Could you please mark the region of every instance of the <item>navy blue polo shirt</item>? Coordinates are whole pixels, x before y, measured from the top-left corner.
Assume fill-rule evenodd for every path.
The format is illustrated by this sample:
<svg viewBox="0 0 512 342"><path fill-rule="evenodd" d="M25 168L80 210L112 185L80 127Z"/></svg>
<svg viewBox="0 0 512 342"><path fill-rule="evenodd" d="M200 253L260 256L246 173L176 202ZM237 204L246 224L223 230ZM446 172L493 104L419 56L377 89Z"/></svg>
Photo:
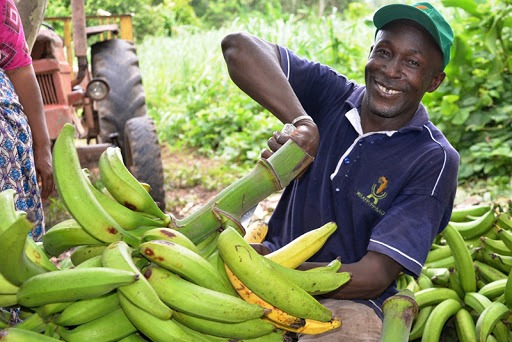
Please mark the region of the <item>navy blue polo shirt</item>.
<svg viewBox="0 0 512 342"><path fill-rule="evenodd" d="M407 273L418 277L435 236L443 230L450 218L457 186L459 155L443 135L430 121L425 107L421 104L411 121L404 127L396 131L374 132L363 134L360 123L359 110L365 89L327 66L300 58L286 48L279 47L281 55L281 66L305 110L314 120L320 132L320 145L315 159L303 177L291 183L284 191L275 211L269 221L269 229L266 244L273 251L304 233L334 220L339 228L328 240L322 249L308 261L330 262L340 255L342 263L353 263L359 261L369 250L385 254L402 265ZM374 309L382 317L381 307L384 300L397 292L393 284L378 298L368 301L361 301Z"/></svg>

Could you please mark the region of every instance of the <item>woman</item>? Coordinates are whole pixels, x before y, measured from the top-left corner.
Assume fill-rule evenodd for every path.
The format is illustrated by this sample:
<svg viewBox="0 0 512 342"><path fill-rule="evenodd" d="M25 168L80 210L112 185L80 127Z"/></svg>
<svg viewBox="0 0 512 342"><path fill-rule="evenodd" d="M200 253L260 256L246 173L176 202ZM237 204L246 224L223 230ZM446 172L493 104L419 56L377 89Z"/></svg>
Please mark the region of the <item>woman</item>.
<svg viewBox="0 0 512 342"><path fill-rule="evenodd" d="M16 193L14 197L16 209L25 211L34 222L34 228L31 233L32 238L38 242L44 233L44 213L41 200L47 199L54 189L54 184L52 168L51 145L45 119L43 103L25 37L21 20L13 0L0 0L0 191L8 189L15 189Z"/></svg>

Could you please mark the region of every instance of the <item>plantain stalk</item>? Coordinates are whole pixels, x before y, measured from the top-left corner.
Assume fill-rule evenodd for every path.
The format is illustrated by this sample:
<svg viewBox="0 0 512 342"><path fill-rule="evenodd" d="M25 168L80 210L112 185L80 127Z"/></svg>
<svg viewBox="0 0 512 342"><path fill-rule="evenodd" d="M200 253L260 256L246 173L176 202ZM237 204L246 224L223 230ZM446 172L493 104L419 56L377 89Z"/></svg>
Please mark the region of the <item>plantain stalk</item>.
<svg viewBox="0 0 512 342"><path fill-rule="evenodd" d="M311 163L313 159L293 141L291 139L267 159L260 158L253 169L246 175L234 182L211 199L195 212L183 219L177 219L173 217L168 227L177 229L195 243L197 243L214 231L222 227L228 216L231 226L233 221L239 222L243 214L256 205L262 200L285 187ZM240 224L235 225L242 229Z"/></svg>
<svg viewBox="0 0 512 342"><path fill-rule="evenodd" d="M414 298L414 295L412 291L405 289L385 300L383 304L383 313L384 317L383 322L380 342L405 342L409 341L409 336L413 320L418 315L418 306Z"/></svg>

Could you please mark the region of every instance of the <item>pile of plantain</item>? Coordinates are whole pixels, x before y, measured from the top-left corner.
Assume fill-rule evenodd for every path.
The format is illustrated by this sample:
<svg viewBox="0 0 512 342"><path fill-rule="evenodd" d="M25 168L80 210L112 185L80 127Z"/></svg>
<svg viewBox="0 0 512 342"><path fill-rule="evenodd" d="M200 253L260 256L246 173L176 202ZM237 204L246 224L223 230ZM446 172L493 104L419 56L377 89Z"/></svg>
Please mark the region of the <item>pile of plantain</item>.
<svg viewBox="0 0 512 342"><path fill-rule="evenodd" d="M464 342L480 342L491 341L506 342L512 340L512 224L508 201L498 199L491 203L484 203L454 210L449 223L443 232L436 237L427 258L420 276L416 279L404 273L398 278L398 289L407 289L413 292L419 311L417 316L413 322L409 337L410 341L419 340L428 342L439 341L451 332L453 340Z"/></svg>
<svg viewBox="0 0 512 342"><path fill-rule="evenodd" d="M323 246L326 240L338 227L330 222L301 236L267 256L258 255L249 244L265 239L267 226L262 222L253 222L246 231L240 223L242 215L261 200L284 187L306 167L311 160L294 142L288 143L270 158L259 160L254 170L221 192L196 212L185 218L178 219L161 211L148 192L148 187L134 178L124 164L120 148L108 147L99 159L99 181L86 169L81 168L74 143L75 128L67 123L62 130L53 148L54 174L58 192L71 217L50 228L40 242L34 242L28 234L35 225L24 211L15 210L14 204L15 190L0 191L0 248L3 258L0 271L0 341L282 341L285 333L317 334L341 327L342 322L314 297L335 290L350 280L350 273L339 272L341 261L336 259L326 266L304 271L295 269ZM63 255L67 257L58 264L51 258Z"/></svg>

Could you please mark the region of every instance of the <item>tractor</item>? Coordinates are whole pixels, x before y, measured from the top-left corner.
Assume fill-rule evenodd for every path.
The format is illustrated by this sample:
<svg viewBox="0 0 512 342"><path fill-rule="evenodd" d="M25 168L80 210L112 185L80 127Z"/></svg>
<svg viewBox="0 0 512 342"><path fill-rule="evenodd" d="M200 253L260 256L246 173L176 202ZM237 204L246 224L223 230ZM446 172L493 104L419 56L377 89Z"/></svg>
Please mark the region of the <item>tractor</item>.
<svg viewBox="0 0 512 342"><path fill-rule="evenodd" d="M132 19L131 14L85 16L84 0L71 0L71 17L43 17L48 0L15 0L24 28L26 39L30 49L34 68L43 99L46 119L50 137L54 141L65 123L73 123L77 132L77 149L82 167L95 167L102 152L109 146L116 146L120 147L125 163L133 175L140 181L150 185L150 193L161 209L165 209L165 198L163 170L160 147L157 134L153 120L148 116L140 69L133 38ZM64 33L58 34L54 28L55 25L60 25Z"/></svg>

